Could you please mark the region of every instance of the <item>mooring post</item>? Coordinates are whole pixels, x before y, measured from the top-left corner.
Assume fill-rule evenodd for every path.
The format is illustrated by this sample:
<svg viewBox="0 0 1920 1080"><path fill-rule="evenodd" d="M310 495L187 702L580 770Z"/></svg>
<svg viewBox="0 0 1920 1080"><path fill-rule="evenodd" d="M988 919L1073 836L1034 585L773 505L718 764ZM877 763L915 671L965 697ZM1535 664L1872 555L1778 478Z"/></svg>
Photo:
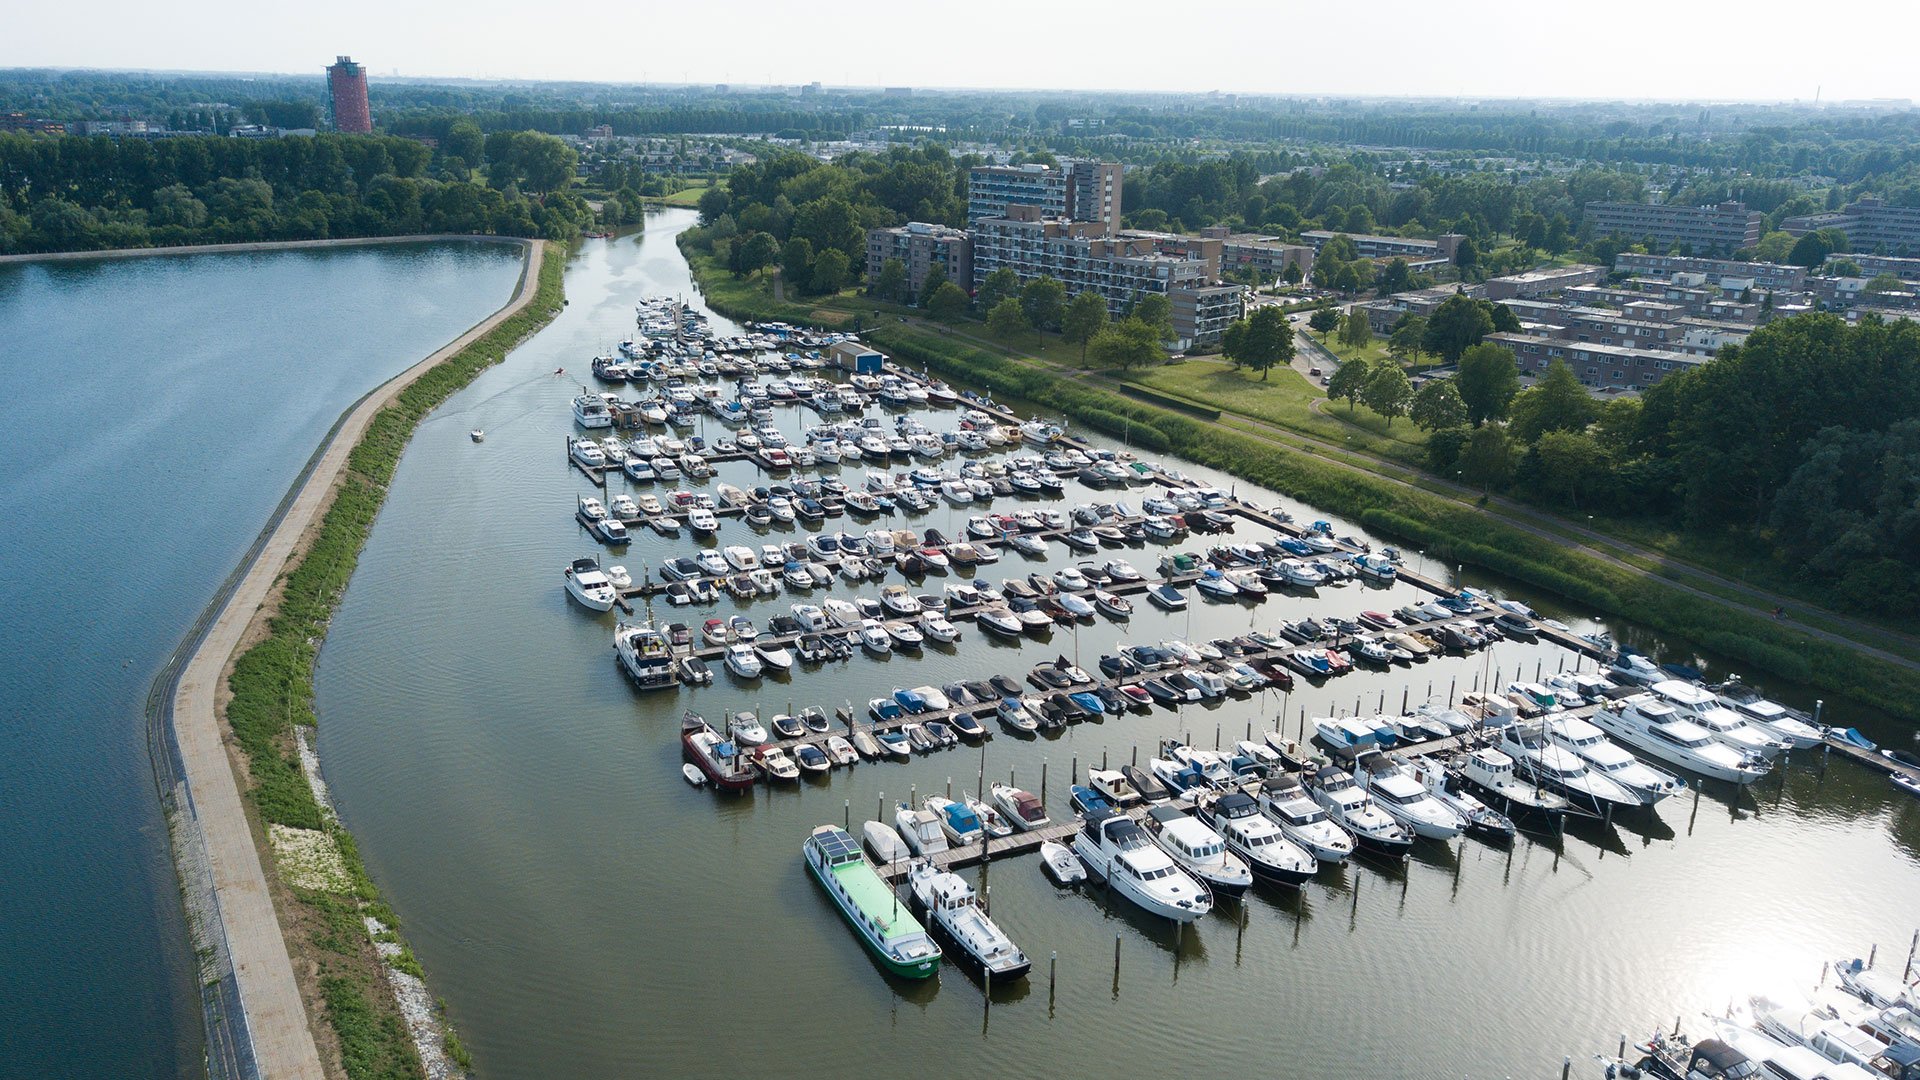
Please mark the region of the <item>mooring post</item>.
<svg viewBox="0 0 1920 1080"><path fill-rule="evenodd" d="M1616 1056L1624 1060L1627 1043L1627 1036L1623 1031L1619 1036L1619 1047Z"/></svg>
<svg viewBox="0 0 1920 1080"><path fill-rule="evenodd" d="M1920 950L1920 930L1916 930L1911 943L1905 967L1903 970L1902 983L1906 984L1910 981L1912 970L1916 957L1916 952Z"/></svg>
<svg viewBox="0 0 1920 1080"><path fill-rule="evenodd" d="M1052 1008L1054 1002L1057 974L1057 950L1050 952L1048 981L1049 995L1049 1007Z"/></svg>
<svg viewBox="0 0 1920 1080"><path fill-rule="evenodd" d="M1457 676L1451 678L1448 699L1448 704L1450 708L1454 703L1457 686Z"/></svg>
<svg viewBox="0 0 1920 1080"><path fill-rule="evenodd" d="M950 775L946 780L946 797L951 801L952 791L952 779Z"/></svg>
<svg viewBox="0 0 1920 1080"><path fill-rule="evenodd" d="M1571 1067L1571 1060L1570 1056L1563 1056L1563 1067L1561 1080L1569 1080Z"/></svg>
<svg viewBox="0 0 1920 1080"><path fill-rule="evenodd" d="M884 810L885 798L885 794L883 790L878 793L878 802L876 816L876 820L880 821L884 823L886 819Z"/></svg>
<svg viewBox="0 0 1920 1080"><path fill-rule="evenodd" d="M1407 713L1410 694L1410 687L1403 687L1403 701L1401 711L1403 715Z"/></svg>
<svg viewBox="0 0 1920 1080"><path fill-rule="evenodd" d="M850 833L850 798L844 800L843 815L843 828Z"/></svg>
<svg viewBox="0 0 1920 1080"><path fill-rule="evenodd" d="M1043 758L1039 798L1044 809L1046 802L1048 763Z"/></svg>

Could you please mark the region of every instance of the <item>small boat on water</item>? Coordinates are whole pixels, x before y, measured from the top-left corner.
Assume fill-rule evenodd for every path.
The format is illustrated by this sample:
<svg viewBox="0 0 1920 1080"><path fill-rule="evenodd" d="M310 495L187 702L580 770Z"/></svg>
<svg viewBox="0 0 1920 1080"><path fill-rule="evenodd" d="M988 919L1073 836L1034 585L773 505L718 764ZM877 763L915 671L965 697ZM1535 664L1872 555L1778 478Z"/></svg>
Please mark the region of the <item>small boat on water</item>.
<svg viewBox="0 0 1920 1080"><path fill-rule="evenodd" d="M1033 831L1046 827L1050 820L1039 798L1026 790L1008 785L995 783L989 787L989 794L993 803L1015 828L1022 831Z"/></svg>
<svg viewBox="0 0 1920 1080"><path fill-rule="evenodd" d="M907 883L917 906L926 913L936 937L945 939L955 950L951 955L960 963L983 973L990 983L1019 979L1031 971L1031 961L1002 929L987 916L970 885L958 875L938 869L928 862L917 862L908 870Z"/></svg>
<svg viewBox="0 0 1920 1080"><path fill-rule="evenodd" d="M1206 823L1171 805L1157 805L1148 810L1146 828L1153 841L1185 870L1202 880L1217 894L1240 896L1253 886L1253 875L1244 859L1228 850L1226 840Z"/></svg>
<svg viewBox="0 0 1920 1080"><path fill-rule="evenodd" d="M1054 841L1047 841L1042 843L1039 849L1043 868L1048 877L1058 885L1070 886L1086 880L1087 872L1080 860L1067 846Z"/></svg>
<svg viewBox="0 0 1920 1080"><path fill-rule="evenodd" d="M755 781L755 774L745 761L736 743L724 738L698 715L688 712L683 718L682 736L683 748L694 764L718 788L723 790L742 791L751 789Z"/></svg>
<svg viewBox="0 0 1920 1080"><path fill-rule="evenodd" d="M907 912L902 910L892 891L867 862L851 836L837 826L818 826L803 843L803 858L810 872L825 890L871 953L893 975L915 979L927 978L937 971L943 954L926 930Z"/></svg>
<svg viewBox="0 0 1920 1080"><path fill-rule="evenodd" d="M702 786L706 783L707 777L698 766L690 763L682 764L682 774L690 784L696 787Z"/></svg>
<svg viewBox="0 0 1920 1080"><path fill-rule="evenodd" d="M576 559L563 573L567 592L577 602L593 611L604 612L611 610L617 599L617 593L612 583L595 558Z"/></svg>
<svg viewBox="0 0 1920 1080"><path fill-rule="evenodd" d="M1212 895L1207 888L1179 866L1147 837L1145 831L1128 817L1110 812L1091 814L1073 838L1074 851L1120 894L1150 913L1186 923L1195 921L1213 909Z"/></svg>

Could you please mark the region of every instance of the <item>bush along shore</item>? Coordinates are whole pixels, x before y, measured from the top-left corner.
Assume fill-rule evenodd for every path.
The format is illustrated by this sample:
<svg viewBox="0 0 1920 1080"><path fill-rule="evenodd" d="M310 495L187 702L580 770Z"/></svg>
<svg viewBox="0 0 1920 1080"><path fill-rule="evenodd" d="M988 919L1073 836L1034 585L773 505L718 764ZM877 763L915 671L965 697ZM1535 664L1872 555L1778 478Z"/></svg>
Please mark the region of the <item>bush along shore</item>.
<svg viewBox="0 0 1920 1080"><path fill-rule="evenodd" d="M1654 578L1635 575L1459 504L1175 411L1091 386L1047 366L1013 359L911 324L885 323L863 332L862 339L909 366L920 366L1003 394L1047 403L1048 408L1149 452L1171 452L1346 517L1444 562L1476 565L1587 606L1598 613L1626 618L1767 672L1856 700L1910 721L1920 721L1920 674L1838 644L1809 638L1775 621L1713 602ZM774 301L751 282L735 279L709 257L682 243L703 295L712 308L734 319L820 323L808 306Z"/></svg>
<svg viewBox="0 0 1920 1080"><path fill-rule="evenodd" d="M267 832L275 870L285 888L276 895L295 965L310 996L318 995L340 1064L352 1080L456 1075L468 1066L467 1054L425 989L419 965L398 934L398 921L367 875L352 838L334 815L312 751L314 664L327 627L352 574L406 442L425 415L557 315L563 303L564 253L551 248L542 262L536 293L526 306L450 358L424 373L373 418L356 447L304 555L282 578L282 591L261 639L236 657L228 683L227 722L249 762L248 794ZM439 1031L440 1045L428 1045L417 1032Z"/></svg>

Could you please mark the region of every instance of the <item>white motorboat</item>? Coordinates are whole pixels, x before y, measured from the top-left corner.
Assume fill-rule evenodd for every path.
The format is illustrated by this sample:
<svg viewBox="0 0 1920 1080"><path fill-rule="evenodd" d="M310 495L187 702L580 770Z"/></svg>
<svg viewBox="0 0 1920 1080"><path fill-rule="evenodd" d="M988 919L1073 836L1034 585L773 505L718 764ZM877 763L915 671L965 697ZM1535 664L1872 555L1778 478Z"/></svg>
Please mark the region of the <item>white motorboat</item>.
<svg viewBox="0 0 1920 1080"><path fill-rule="evenodd" d="M1238 897L1252 886L1254 874L1242 858L1228 849L1227 841L1206 823L1171 805L1158 805L1148 811L1146 829L1153 841L1183 869L1203 881L1215 893Z"/></svg>
<svg viewBox="0 0 1920 1080"><path fill-rule="evenodd" d="M920 614L922 610L920 603L916 600L905 585L893 584L882 588L880 598L881 604L896 615L909 616Z"/></svg>
<svg viewBox="0 0 1920 1080"><path fill-rule="evenodd" d="M1791 747L1791 743L1774 737L1748 722L1738 713L1721 703L1715 693L1676 678L1654 683L1650 688L1651 692L1675 708L1681 717L1707 730L1713 738L1737 750L1760 755L1769 760Z"/></svg>
<svg viewBox="0 0 1920 1080"><path fill-rule="evenodd" d="M1646 804L1642 796L1587 768L1585 761L1549 740L1536 725L1510 725L1501 729L1497 748L1510 757L1522 775L1540 785L1552 788L1564 795L1575 805L1595 813L1604 813L1611 807L1633 807Z"/></svg>
<svg viewBox="0 0 1920 1080"><path fill-rule="evenodd" d="M734 715L728 726L729 737L743 746L758 746L769 741L768 732L754 713L743 711Z"/></svg>
<svg viewBox="0 0 1920 1080"><path fill-rule="evenodd" d="M867 821L862 828L863 839L868 850L880 864L884 866L912 859L912 851L894 828L886 823L877 821Z"/></svg>
<svg viewBox="0 0 1920 1080"><path fill-rule="evenodd" d="M993 983L1022 978L1033 964L1004 931L987 916L970 885L958 875L938 869L929 862L918 861L908 870L907 883L916 903L926 912L936 937L944 937L955 949L947 955L983 973Z"/></svg>
<svg viewBox="0 0 1920 1080"><path fill-rule="evenodd" d="M621 623L615 630L614 647L619 665L638 688L644 690L676 688L678 682L674 670L674 658L666 638L650 625Z"/></svg>
<svg viewBox="0 0 1920 1080"><path fill-rule="evenodd" d="M1510 814L1531 812L1548 815L1564 814L1572 808L1565 795L1523 778L1511 757L1497 749L1480 747L1448 767L1448 771L1479 790Z"/></svg>
<svg viewBox="0 0 1920 1080"><path fill-rule="evenodd" d="M1341 864L1353 853L1355 841L1353 837L1331 819L1326 812L1307 794L1299 778L1290 774L1282 774L1262 782L1257 798L1260 810L1277 824L1290 840L1322 863Z"/></svg>
<svg viewBox="0 0 1920 1080"><path fill-rule="evenodd" d="M577 602L593 611L606 612L613 608L617 599L617 592L606 573L602 571L597 560L590 558L575 559L563 573L567 592Z"/></svg>
<svg viewBox="0 0 1920 1080"><path fill-rule="evenodd" d="M961 630L942 615L930 615L921 622L921 630L926 637L936 641L949 643L959 640Z"/></svg>
<svg viewBox="0 0 1920 1080"><path fill-rule="evenodd" d="M1448 840L1460 834L1466 823L1454 810L1433 797L1424 784L1415 779L1408 768L1381 753L1375 751L1361 754L1356 763L1355 779L1383 810L1416 835L1433 839Z"/></svg>
<svg viewBox="0 0 1920 1080"><path fill-rule="evenodd" d="M892 639L884 625L877 619L865 619L860 622L858 632L860 643L867 651L877 654L884 654L892 652Z"/></svg>
<svg viewBox="0 0 1920 1080"><path fill-rule="evenodd" d="M1278 823L1261 813L1254 799L1243 791L1232 790L1221 794L1201 797L1195 802L1199 816L1225 840L1230 850L1246 862L1253 874L1263 880L1296 888L1311 879L1318 870L1318 859L1288 839Z"/></svg>
<svg viewBox="0 0 1920 1080"><path fill-rule="evenodd" d="M790 650L767 641L757 641L752 646L754 654L760 661L764 669L783 671L791 670L795 662L794 657Z"/></svg>
<svg viewBox="0 0 1920 1080"><path fill-rule="evenodd" d="M726 563L736 571L749 572L760 568L760 562L757 554L751 547L744 545L733 545L724 548L722 554Z"/></svg>
<svg viewBox="0 0 1920 1080"><path fill-rule="evenodd" d="M856 605L847 600L836 598L829 598L823 601L820 608L833 625L841 627L855 627L861 623L862 618Z"/></svg>
<svg viewBox="0 0 1920 1080"><path fill-rule="evenodd" d="M737 676L743 679L757 679L762 675L763 663L750 644L735 644L726 650L724 662L726 667Z"/></svg>
<svg viewBox="0 0 1920 1080"><path fill-rule="evenodd" d="M928 808L914 809L902 803L895 814L894 827L914 855L924 858L948 850L948 840L938 814Z"/></svg>
<svg viewBox="0 0 1920 1080"><path fill-rule="evenodd" d="M962 802L935 795L928 795L923 798L923 808L936 814L950 849L957 849L979 844L985 835L984 825L980 817Z"/></svg>
<svg viewBox="0 0 1920 1080"><path fill-rule="evenodd" d="M1151 841L1143 829L1130 819L1107 811L1090 814L1072 841L1074 851L1089 868L1123 896L1150 913L1185 923L1196 921L1212 909L1212 893Z"/></svg>
<svg viewBox="0 0 1920 1080"><path fill-rule="evenodd" d="M1719 699L1747 720L1775 737L1792 743L1795 749L1805 749L1820 745L1824 737L1823 729L1806 717L1762 696L1734 675L1726 682L1714 687Z"/></svg>
<svg viewBox="0 0 1920 1080"><path fill-rule="evenodd" d="M1770 771L1765 758L1736 749L1714 738L1709 731L1684 718L1673 706L1645 693L1618 700L1593 712L1592 725L1649 756L1693 772L1742 785L1751 783Z"/></svg>
<svg viewBox="0 0 1920 1080"><path fill-rule="evenodd" d="M1649 805L1685 789L1685 783L1670 773L1641 761L1610 740L1602 729L1583 719L1559 714L1550 714L1541 721L1545 731L1554 742L1578 756L1593 770L1641 796Z"/></svg>
<svg viewBox="0 0 1920 1080"><path fill-rule="evenodd" d="M1042 829L1051 822L1040 799L1028 791L1008 785L995 783L989 786L989 795L993 803L1016 830L1031 831Z"/></svg>
<svg viewBox="0 0 1920 1080"><path fill-rule="evenodd" d="M1338 825L1354 837L1358 844L1378 853L1397 858L1409 854L1413 841L1413 835L1378 806L1364 790L1359 787L1351 775L1336 767L1326 765L1312 774L1309 788L1315 799Z"/></svg>
<svg viewBox="0 0 1920 1080"><path fill-rule="evenodd" d="M1070 886L1085 880L1087 876L1085 867L1076 854L1067 846L1054 841L1044 841L1039 848L1043 869L1051 880L1062 886Z"/></svg>

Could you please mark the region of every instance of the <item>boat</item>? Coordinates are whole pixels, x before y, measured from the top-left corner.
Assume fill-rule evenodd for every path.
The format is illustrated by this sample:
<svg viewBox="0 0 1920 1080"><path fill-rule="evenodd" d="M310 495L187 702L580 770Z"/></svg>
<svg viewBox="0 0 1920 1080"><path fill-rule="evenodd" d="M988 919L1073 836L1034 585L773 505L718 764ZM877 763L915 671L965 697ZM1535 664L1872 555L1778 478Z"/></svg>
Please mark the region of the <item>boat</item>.
<svg viewBox="0 0 1920 1080"><path fill-rule="evenodd" d="M743 679L757 679L762 675L763 663L750 644L740 643L727 648L724 660L725 666L734 674Z"/></svg>
<svg viewBox="0 0 1920 1080"><path fill-rule="evenodd" d="M1628 808L1647 804L1645 797L1588 768L1584 760L1547 738L1538 725L1510 725L1501 729L1496 747L1512 759L1517 769L1524 777L1563 794L1574 804L1596 814L1605 814L1612 808Z"/></svg>
<svg viewBox="0 0 1920 1080"><path fill-rule="evenodd" d="M1411 766L1412 774L1427 790L1431 796L1460 816L1468 833L1489 841L1500 842L1511 840L1517 831L1511 819L1484 803L1469 792L1461 779L1424 758Z"/></svg>
<svg viewBox="0 0 1920 1080"><path fill-rule="evenodd" d="M672 652L665 638L650 625L621 623L615 630L614 647L618 663L638 689L655 690L671 688L677 685Z"/></svg>
<svg viewBox="0 0 1920 1080"><path fill-rule="evenodd" d="M900 729L890 729L873 732L873 736L882 752L897 761L910 760L913 748L912 743L908 736Z"/></svg>
<svg viewBox="0 0 1920 1080"><path fill-rule="evenodd" d="M1257 797L1257 803L1262 812L1276 823L1288 838L1320 862L1335 865L1345 862L1354 850L1355 838L1328 816L1327 812L1310 797L1297 776L1282 775L1262 781Z"/></svg>
<svg viewBox="0 0 1920 1080"><path fill-rule="evenodd" d="M890 973L905 978L922 979L935 974L943 955L937 944L911 915L901 909L897 897L867 862L851 836L837 826L819 825L802 845L804 862L866 946Z"/></svg>
<svg viewBox="0 0 1920 1080"><path fill-rule="evenodd" d="M683 716L682 729L683 750L708 780L721 790L742 791L751 789L755 781L755 773L746 763L737 744L724 738L698 715L688 712Z"/></svg>
<svg viewBox="0 0 1920 1080"><path fill-rule="evenodd" d="M929 794L923 800L923 808L933 811L937 816L949 849L957 849L981 843L985 836L984 824L980 816L963 802Z"/></svg>
<svg viewBox="0 0 1920 1080"><path fill-rule="evenodd" d="M1133 614L1133 605L1126 598L1102 589L1096 589L1092 591L1093 604L1099 611L1116 620L1130 619Z"/></svg>
<svg viewBox="0 0 1920 1080"><path fill-rule="evenodd" d="M954 949L949 955L962 964L981 973L989 984L1023 978L1032 968L1031 961L981 907L972 887L960 876L918 860L908 869L907 884L917 906L926 913L936 937L943 939Z"/></svg>
<svg viewBox="0 0 1920 1080"><path fill-rule="evenodd" d="M698 787L704 785L707 780L706 774L696 765L689 763L681 765L682 774L691 785Z"/></svg>
<svg viewBox="0 0 1920 1080"><path fill-rule="evenodd" d="M1277 884L1296 887L1311 879L1319 867L1315 857L1290 841L1277 823L1261 813L1254 799L1242 791L1234 790L1221 794L1201 797L1196 804L1199 817L1223 838L1231 851L1245 861L1256 877Z"/></svg>
<svg viewBox="0 0 1920 1080"><path fill-rule="evenodd" d="M591 558L575 559L563 573L567 592L577 602L593 611L604 612L611 610L617 601L617 592L606 573L601 570L598 560Z"/></svg>
<svg viewBox="0 0 1920 1080"><path fill-rule="evenodd" d="M1089 815L1072 840L1074 851L1089 868L1123 896L1150 913L1182 923L1194 922L1212 909L1212 896L1205 886L1182 869L1148 837L1144 830L1129 818L1109 811Z"/></svg>
<svg viewBox="0 0 1920 1080"><path fill-rule="evenodd" d="M870 731L856 731L851 735L850 740L855 750L860 756L869 760L877 760L888 755L886 751Z"/></svg>
<svg viewBox="0 0 1920 1080"><path fill-rule="evenodd" d="M1040 799L1031 793L1013 786L995 783L990 786L989 793L992 803L1018 831L1033 831L1046 827L1050 820Z"/></svg>
<svg viewBox="0 0 1920 1080"><path fill-rule="evenodd" d="M1686 719L1671 705L1644 692L1607 704L1593 713L1592 726L1651 757L1702 775L1743 785L1751 783L1770 770L1764 758L1735 749L1713 738L1710 732Z"/></svg>
<svg viewBox="0 0 1920 1080"><path fill-rule="evenodd" d="M1552 817L1567 813L1573 808L1565 796L1521 777L1511 757L1499 750L1488 747L1477 749L1448 765L1448 772L1484 794L1510 814L1536 814Z"/></svg>
<svg viewBox="0 0 1920 1080"><path fill-rule="evenodd" d="M773 780L785 782L798 780L800 771L794 760L780 747L772 745L761 745L755 749L752 756L755 764L763 774Z"/></svg>
<svg viewBox="0 0 1920 1080"><path fill-rule="evenodd" d="M749 710L735 713L728 727L729 735L736 741L746 746L755 746L769 742L768 733L755 714Z"/></svg>
<svg viewBox="0 0 1920 1080"><path fill-rule="evenodd" d="M1356 758L1355 782L1373 798L1378 806L1416 836L1442 840L1452 839L1465 829L1466 822L1452 808L1435 798L1423 783L1416 779L1408 767L1378 751L1369 751Z"/></svg>
<svg viewBox="0 0 1920 1080"><path fill-rule="evenodd" d="M923 858L949 850L946 835L939 813L925 807L915 809L902 802L896 811L893 825L914 855Z"/></svg>
<svg viewBox="0 0 1920 1080"><path fill-rule="evenodd" d="M1228 842L1205 822L1172 805L1156 805L1148 811L1145 829L1156 845L1184 870L1206 884L1214 893L1230 896L1241 896L1253 885L1254 874L1241 857L1228 849Z"/></svg>
<svg viewBox="0 0 1920 1080"><path fill-rule="evenodd" d="M1716 695L1691 682L1669 678L1648 687L1652 693L1675 708L1681 717L1707 730L1714 739L1738 750L1772 759L1793 746L1790 742L1776 738L1749 722L1739 713L1721 703Z"/></svg>
<svg viewBox="0 0 1920 1080"><path fill-rule="evenodd" d="M1382 810L1348 773L1334 766L1325 766L1309 774L1306 785L1315 799L1328 813L1331 819L1355 838L1358 844L1373 852L1395 858L1405 857L1411 851L1413 836L1399 822Z"/></svg>
<svg viewBox="0 0 1920 1080"><path fill-rule="evenodd" d="M1039 848L1043 869L1049 878L1061 886L1070 886L1085 880L1087 875L1085 866L1069 847L1054 841L1044 841Z"/></svg>
<svg viewBox="0 0 1920 1080"><path fill-rule="evenodd" d="M1150 601L1167 611L1180 611L1187 609L1189 601L1181 591L1170 583L1162 583L1149 589L1147 594Z"/></svg>

